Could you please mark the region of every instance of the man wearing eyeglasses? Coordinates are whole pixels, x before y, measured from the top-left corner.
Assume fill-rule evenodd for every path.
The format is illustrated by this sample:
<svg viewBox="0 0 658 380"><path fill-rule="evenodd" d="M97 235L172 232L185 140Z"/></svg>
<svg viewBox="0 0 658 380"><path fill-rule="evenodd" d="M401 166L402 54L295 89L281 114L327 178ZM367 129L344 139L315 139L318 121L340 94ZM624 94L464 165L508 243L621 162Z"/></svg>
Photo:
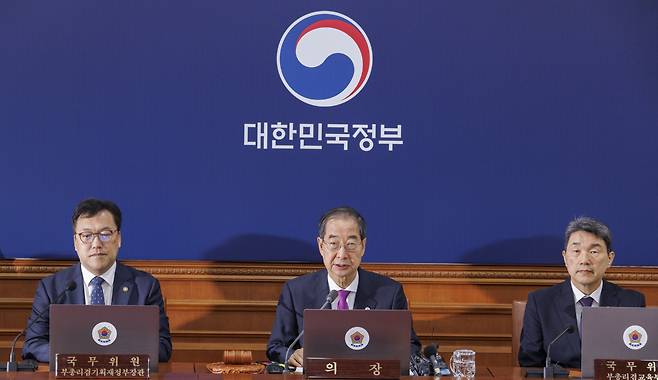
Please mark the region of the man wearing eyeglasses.
<svg viewBox="0 0 658 380"><path fill-rule="evenodd" d="M607 225L588 217L579 217L570 222L565 233L565 245L562 256L570 278L563 282L548 288L538 290L529 294L524 319L518 359L521 366L528 367L544 367L546 359L546 351L549 343L570 326L578 327L578 331L561 337L551 348L551 359L565 368L581 368L581 343L579 335L582 309L586 307L611 306L645 307L644 295L636 291L625 289L603 279L605 272L612 264L615 254L612 248L611 234Z"/></svg>
<svg viewBox="0 0 658 380"><path fill-rule="evenodd" d="M158 280L148 273L140 271L117 262L117 255L122 243L121 230L121 211L114 202L95 199L87 199L78 204L73 213L72 219L74 248L81 262L41 280L37 287L32 314L28 323L35 322L27 331L23 352L24 359L35 359L41 362L49 362L49 326L48 307L59 295L63 294L62 304L149 305L158 305L160 310L160 332L159 361L168 361L171 355L172 346L167 315L164 310L164 304ZM77 285L72 291L65 291L73 281Z"/></svg>
<svg viewBox="0 0 658 380"><path fill-rule="evenodd" d="M270 360L281 363L286 363L286 351L303 329L303 313L305 309L318 309L322 306L329 291L336 290L339 294L332 304L332 309L408 309L407 300L402 287L399 283L387 277L361 269L360 264L366 248L366 224L364 219L355 209L348 207L339 207L329 211L320 219L317 245L326 269L301 276L286 282L282 290L276 310L276 316L267 348L267 355ZM291 351L292 353L287 361L291 366L303 366L303 337ZM419 352L420 344L412 328L411 335L411 352Z"/></svg>

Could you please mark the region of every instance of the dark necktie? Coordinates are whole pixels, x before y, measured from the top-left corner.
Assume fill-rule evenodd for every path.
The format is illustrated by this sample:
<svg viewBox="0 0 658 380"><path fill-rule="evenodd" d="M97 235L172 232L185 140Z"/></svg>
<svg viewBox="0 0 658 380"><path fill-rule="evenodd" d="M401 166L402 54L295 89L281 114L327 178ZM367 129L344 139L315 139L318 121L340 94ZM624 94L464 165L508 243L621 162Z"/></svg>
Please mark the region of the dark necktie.
<svg viewBox="0 0 658 380"><path fill-rule="evenodd" d="M347 298L350 292L351 291L345 290L340 290L338 291L339 295L339 299L337 305L337 309L340 310L349 310L348 301L347 303Z"/></svg>
<svg viewBox="0 0 658 380"><path fill-rule="evenodd" d="M104 305L105 303L104 299L104 295L102 287L103 282L104 282L103 278L96 276L91 281L92 288L90 304L93 305Z"/></svg>
<svg viewBox="0 0 658 380"><path fill-rule="evenodd" d="M582 308L591 307L592 305L594 300L592 297L586 296L577 301L581 304ZM581 315L579 327L579 334L582 339L582 312Z"/></svg>
<svg viewBox="0 0 658 380"><path fill-rule="evenodd" d="M592 303L593 305L594 300L593 298L589 296L585 296L579 300L579 303L584 307L591 307Z"/></svg>

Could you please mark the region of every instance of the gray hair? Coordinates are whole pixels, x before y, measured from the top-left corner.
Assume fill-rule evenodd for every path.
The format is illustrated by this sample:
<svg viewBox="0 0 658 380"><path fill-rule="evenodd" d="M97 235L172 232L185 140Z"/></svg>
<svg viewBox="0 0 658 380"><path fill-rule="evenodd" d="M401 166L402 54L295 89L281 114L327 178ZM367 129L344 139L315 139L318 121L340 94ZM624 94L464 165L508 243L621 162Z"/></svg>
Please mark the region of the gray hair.
<svg viewBox="0 0 658 380"><path fill-rule="evenodd" d="M584 216L574 218L568 225L565 232L565 250L570 237L574 233L580 231L591 233L604 241L608 252L612 252L612 238L610 229L603 223L592 218Z"/></svg>
<svg viewBox="0 0 658 380"><path fill-rule="evenodd" d="M358 223L359 233L361 240L366 239L366 224L365 220L354 208L347 206L340 207L334 208L326 212L321 218L319 222L319 229L318 236L320 239L324 239L326 224L330 219L337 217L349 217L353 218Z"/></svg>

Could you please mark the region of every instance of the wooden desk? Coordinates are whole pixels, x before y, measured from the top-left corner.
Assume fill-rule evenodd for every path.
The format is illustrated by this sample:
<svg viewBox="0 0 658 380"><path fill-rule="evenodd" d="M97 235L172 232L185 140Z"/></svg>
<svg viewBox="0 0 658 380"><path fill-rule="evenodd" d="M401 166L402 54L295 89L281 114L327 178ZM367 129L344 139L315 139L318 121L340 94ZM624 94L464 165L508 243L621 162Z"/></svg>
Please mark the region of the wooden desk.
<svg viewBox="0 0 658 380"><path fill-rule="evenodd" d="M486 369L490 372L492 377L503 379L521 380L526 379L542 379L542 377L525 377L525 373L524 368L516 367L490 367ZM582 372L578 370L570 369L569 372L569 377L559 377L555 379L582 378Z"/></svg>
<svg viewBox="0 0 658 380"><path fill-rule="evenodd" d="M522 372L521 368L505 367L497 367L492 369L485 367L477 367L476 379L486 379L490 380L494 377L499 377L503 379L510 379L521 380L525 379ZM224 375L222 380L300 380L305 378L300 374L274 375L265 374L253 375L243 374L243 375L235 374L237 375ZM219 375L211 374L205 366L209 363L201 362L195 362L194 367L199 379L200 380L217 380ZM425 377L413 376L402 376L400 380L412 380L417 378L443 380L456 380L451 376L445 376L438 378L429 376Z"/></svg>
<svg viewBox="0 0 658 380"><path fill-rule="evenodd" d="M523 369L519 367L488 367L486 369L492 377L504 379L524 379L524 374Z"/></svg>
<svg viewBox="0 0 658 380"><path fill-rule="evenodd" d="M159 367L159 372L151 376L151 379L158 380L304 380L303 376L299 374L273 375L265 374L256 375L242 374L220 375L211 374L205 367L206 363L197 363L175 362L173 363L161 363ZM477 372L476 380L496 378L514 380L524 380L522 369L510 367L492 367L494 368L480 367ZM49 366L42 364L37 372L16 372L12 373L0 372L0 380L56 380L55 376L47 370ZM418 377L406 376L402 376L399 380L413 380ZM452 376L445 376L444 380L453 380ZM424 377L424 379L435 379L431 377Z"/></svg>

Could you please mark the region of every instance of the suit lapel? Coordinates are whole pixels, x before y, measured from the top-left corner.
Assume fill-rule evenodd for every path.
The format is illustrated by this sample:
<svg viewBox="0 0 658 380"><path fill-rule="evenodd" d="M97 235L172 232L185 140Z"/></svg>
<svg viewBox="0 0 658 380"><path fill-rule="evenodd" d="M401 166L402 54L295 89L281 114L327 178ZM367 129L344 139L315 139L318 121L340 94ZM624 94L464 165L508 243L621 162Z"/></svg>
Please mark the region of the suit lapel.
<svg viewBox="0 0 658 380"><path fill-rule="evenodd" d="M581 351L581 344L578 329L573 291L569 279L567 279L562 285L560 289L560 295L555 300L556 309L560 317L563 328L564 330L569 326L573 326L575 329L574 333L568 334L560 339L566 339L576 353ZM549 337L549 342L556 337Z"/></svg>
<svg viewBox="0 0 658 380"><path fill-rule="evenodd" d="M600 302L600 306L619 306L620 302L618 294L617 289L613 288L608 282L604 280L602 286L603 286L601 294Z"/></svg>
<svg viewBox="0 0 658 380"><path fill-rule="evenodd" d="M130 272L126 267L121 264L117 262L117 264L113 286L112 305L128 305L134 286L135 286L133 277Z"/></svg>
<svg viewBox="0 0 658 380"><path fill-rule="evenodd" d="M327 278L328 274L326 269L315 273L316 274L311 282L311 285L308 289L308 295L312 300L311 304L313 305L312 309L320 309L326 301L326 297L329 292L329 287ZM327 308L331 308L331 304L330 306Z"/></svg>
<svg viewBox="0 0 658 380"><path fill-rule="evenodd" d="M82 275L81 269L81 265L82 264L78 263L72 272L71 270L71 276L67 279L66 284L73 280L76 284L76 288L67 296L69 302L64 301L61 303L72 304L78 304L85 305L84 289L85 285Z"/></svg>
<svg viewBox="0 0 658 380"><path fill-rule="evenodd" d="M376 309L377 301L371 291L373 287L367 272L364 271L359 268L359 284L357 290L354 306L354 309Z"/></svg>

